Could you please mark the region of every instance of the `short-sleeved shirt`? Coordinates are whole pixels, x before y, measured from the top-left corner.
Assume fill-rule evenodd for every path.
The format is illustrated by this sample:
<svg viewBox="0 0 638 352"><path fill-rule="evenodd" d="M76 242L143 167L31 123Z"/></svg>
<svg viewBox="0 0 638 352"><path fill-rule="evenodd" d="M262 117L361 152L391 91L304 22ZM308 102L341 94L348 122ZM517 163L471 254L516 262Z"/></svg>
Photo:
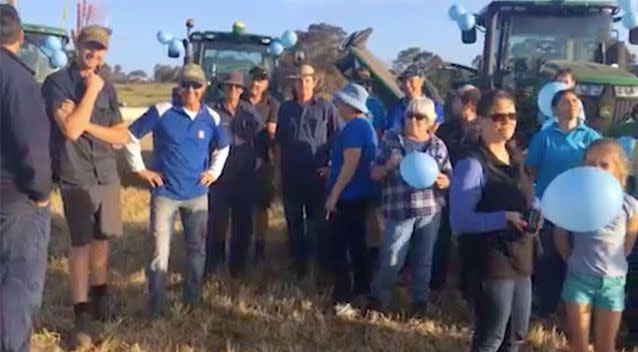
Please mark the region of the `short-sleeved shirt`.
<svg viewBox="0 0 638 352"><path fill-rule="evenodd" d="M42 91L47 107L47 112L52 121L51 148L54 175L63 183L68 185L85 187L100 184L108 184L119 183L119 177L117 166L116 152L112 145L84 132L76 142L66 139L56 122L53 113L67 99L73 101L77 107L80 103L86 91L84 81L77 66L73 65L49 75L43 84ZM123 123L115 88L110 82L105 82L103 89L98 95L90 118L90 122L97 125L108 127Z"/></svg>
<svg viewBox="0 0 638 352"><path fill-rule="evenodd" d="M526 164L536 170L536 177L535 184L537 197L541 198L546 188L556 176L572 168L582 164L584 151L593 141L601 138L599 133L581 123L575 128L568 132L563 131L556 122L555 123L548 128L537 133L533 138L527 152L527 157Z"/></svg>
<svg viewBox="0 0 638 352"><path fill-rule="evenodd" d="M361 156L354 175L351 180L341 193L340 200L348 200L371 199L375 190L375 185L370 176L371 167L375 157L377 144L377 140L376 133L370 121L363 117L359 117L351 120L347 123L336 138L331 151L330 176L328 184L330 190L334 186L344 163L344 153L346 149L356 148L361 150Z"/></svg>
<svg viewBox="0 0 638 352"><path fill-rule="evenodd" d="M573 240L573 249L568 261L568 269L573 272L601 277L615 277L627 275L628 265L624 246L627 229L627 222L638 213L638 201L626 193L623 202L622 211L611 223L599 230L588 233L574 233Z"/></svg>
<svg viewBox="0 0 638 352"><path fill-rule="evenodd" d="M290 100L283 103L279 109L278 122L276 134L276 143L280 145L281 155L281 167L283 186L285 195L292 196L306 192L311 192L318 187L320 192L326 191L317 178L317 169L328 166L330 146L343 124L336 107L330 102L320 97L315 97L306 104L300 104L295 100Z"/></svg>
<svg viewBox="0 0 638 352"><path fill-rule="evenodd" d="M268 94L266 94L260 102L253 106L257 111L261 119L261 123L265 126L270 123L277 123L279 103L275 98ZM265 160L265 161L270 160L270 152L273 143L265 127L259 134L257 140L257 148L260 153L259 157ZM250 104L249 96L244 95L243 100Z"/></svg>
<svg viewBox="0 0 638 352"><path fill-rule="evenodd" d="M388 174L384 180L382 194L384 214L386 218L397 220L404 220L409 218L433 216L437 214L445 204L444 192L432 187L425 189L416 189L407 184L401 177L398 169ZM390 130L383 136L375 163L379 165L385 164L394 153L404 156L411 151L425 152L434 159L439 166L439 170L450 177L452 176L452 168L447 149L443 141L434 135L427 141L423 143L411 143L401 130Z"/></svg>
<svg viewBox="0 0 638 352"><path fill-rule="evenodd" d="M220 125L220 118L218 114L203 104L199 112L187 112L183 107L169 103L161 103L151 107L129 127L129 132L139 140L149 133L153 133L153 148L151 169L161 174L165 185L153 189L153 195L162 196L177 200L188 200L208 193L208 188L200 183L201 174L209 168L211 154L214 150L225 148L228 144L224 129Z"/></svg>

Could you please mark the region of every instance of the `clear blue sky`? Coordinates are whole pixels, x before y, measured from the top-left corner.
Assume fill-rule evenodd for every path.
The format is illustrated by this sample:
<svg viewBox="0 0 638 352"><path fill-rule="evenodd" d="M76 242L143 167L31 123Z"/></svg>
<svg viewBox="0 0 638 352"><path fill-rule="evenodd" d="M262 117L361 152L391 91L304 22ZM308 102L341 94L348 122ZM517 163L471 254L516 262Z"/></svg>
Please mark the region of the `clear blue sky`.
<svg viewBox="0 0 638 352"><path fill-rule="evenodd" d="M149 73L157 62L178 64L182 61L166 59L166 50L156 40L156 32L161 29L176 35L184 35L184 21L191 16L199 29L229 30L235 20L243 20L248 32L278 36L286 29L303 30L313 23L324 22L340 26L348 32L369 27L375 30L368 43L368 47L382 60L389 63L401 49L415 45L438 54L448 61L469 64L474 56L480 53L482 41L472 45L463 45L460 40L460 33L455 23L448 19L447 10L450 5L460 2L470 11L477 12L487 4L488 0L274 0L267 1L256 0L91 0L103 8L105 24L114 29L111 49L107 61L112 64L121 64L125 71L142 68ZM65 9L68 5L68 16L64 24L65 29L71 29L75 22L75 7L78 0L19 0L18 4L23 21L27 22L60 26Z"/></svg>
<svg viewBox="0 0 638 352"><path fill-rule="evenodd" d="M155 39L156 32L161 29L176 35L184 35L184 21L191 16L199 29L230 30L235 20L241 20L246 24L247 32L278 36L286 29L303 30L313 23L324 22L340 26L347 32L370 27L375 29L367 45L378 57L387 62L391 61L399 50L411 46L418 46L441 55L444 59L467 64L480 50L480 44L466 46L460 43L460 33L456 25L447 18L447 8L454 2L445 0L212 0L181 0L177 1L159 0L92 0L104 9L107 25L114 30L111 49L107 61L112 64L121 64L126 71L140 68L150 72L153 66L159 62L178 64L182 61L166 59L166 50ZM68 15L64 27L69 30L74 26L76 0L18 0L19 10L24 22L60 26L65 6L68 6ZM479 11L488 1L466 0L462 3L470 10Z"/></svg>

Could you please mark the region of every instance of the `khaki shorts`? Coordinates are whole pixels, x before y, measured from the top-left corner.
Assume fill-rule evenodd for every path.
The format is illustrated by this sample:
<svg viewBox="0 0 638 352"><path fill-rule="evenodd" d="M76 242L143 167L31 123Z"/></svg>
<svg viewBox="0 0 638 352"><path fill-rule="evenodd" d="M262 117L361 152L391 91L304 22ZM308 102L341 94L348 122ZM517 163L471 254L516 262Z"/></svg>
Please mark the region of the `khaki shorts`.
<svg viewBox="0 0 638 352"><path fill-rule="evenodd" d="M72 247L89 245L93 240L105 240L115 237L121 236L123 229L120 199L120 184L109 184L84 187L62 185L61 192L66 220L69 228Z"/></svg>

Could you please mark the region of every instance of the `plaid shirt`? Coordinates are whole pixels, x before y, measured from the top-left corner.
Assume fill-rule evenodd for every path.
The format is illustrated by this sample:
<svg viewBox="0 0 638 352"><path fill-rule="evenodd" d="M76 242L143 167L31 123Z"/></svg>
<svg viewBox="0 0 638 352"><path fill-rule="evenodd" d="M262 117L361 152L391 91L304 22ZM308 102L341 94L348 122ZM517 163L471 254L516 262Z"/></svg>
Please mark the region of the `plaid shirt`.
<svg viewBox="0 0 638 352"><path fill-rule="evenodd" d="M407 184L401 177L398 168L390 172L384 181L382 194L384 213L385 217L396 220L401 220L423 216L432 216L439 212L445 203L445 192L432 187L421 190L416 189ZM386 163L394 152L406 156L405 137L399 131L391 130L386 132L380 144L379 153L376 160L376 165L382 165ZM440 170L451 178L452 172L448 151L443 141L433 134L430 140L425 144L422 151L433 157L439 165Z"/></svg>

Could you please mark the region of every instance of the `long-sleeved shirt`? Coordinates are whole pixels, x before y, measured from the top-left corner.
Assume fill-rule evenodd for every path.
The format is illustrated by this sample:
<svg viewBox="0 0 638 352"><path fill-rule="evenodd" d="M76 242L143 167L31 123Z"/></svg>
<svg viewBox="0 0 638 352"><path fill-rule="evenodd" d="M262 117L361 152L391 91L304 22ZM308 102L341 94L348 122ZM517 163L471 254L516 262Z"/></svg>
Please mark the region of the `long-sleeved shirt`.
<svg viewBox="0 0 638 352"><path fill-rule="evenodd" d="M50 150L50 122L45 111L45 105L40 93L38 85L33 76L33 72L12 53L2 47L0 54L0 98L1 124L0 131L1 135L0 174L0 189L3 207L17 201L22 201L26 198L36 201L44 200L49 198L52 180Z"/></svg>
<svg viewBox="0 0 638 352"><path fill-rule="evenodd" d="M180 106L175 106L170 103L161 103L151 107L129 127L129 132L132 142L125 147L127 160L132 170L136 172L146 169L141 153L139 140L149 133L153 133L153 149L151 170L161 173L165 186L155 188L152 194L179 200L191 199L206 194L208 190L200 181L202 173L208 171L217 179L221 174L229 152L228 141L224 130L220 125L220 117L216 112L202 103L200 111L190 111Z"/></svg>

